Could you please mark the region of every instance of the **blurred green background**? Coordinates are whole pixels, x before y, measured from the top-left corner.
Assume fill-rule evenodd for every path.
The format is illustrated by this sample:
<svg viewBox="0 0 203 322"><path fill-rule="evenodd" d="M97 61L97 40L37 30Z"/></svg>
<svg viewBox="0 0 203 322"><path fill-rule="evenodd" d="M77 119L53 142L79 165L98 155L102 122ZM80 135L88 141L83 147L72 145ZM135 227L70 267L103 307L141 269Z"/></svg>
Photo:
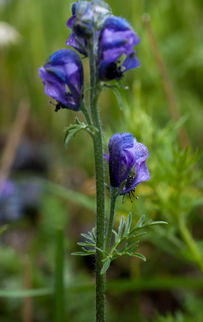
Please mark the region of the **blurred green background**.
<svg viewBox="0 0 203 322"><path fill-rule="evenodd" d="M131 201L127 198L119 203L116 219L132 210L135 223L143 213L149 218L168 221L167 227L158 227L149 233L141 246L141 250L148 260L145 264L136 259L123 258L113 263L109 273L107 287L108 321L147 322L171 322L175 321L202 322L203 310L201 303L203 284L203 224L202 135L203 113L202 107L203 51L203 2L199 0L184 0L180 2L173 0L138 0L116 1L108 0L114 14L128 19L142 40L136 49L142 67L128 73L123 80L119 91L104 90L100 103L106 145L112 133L128 131L148 146L150 153L148 164L152 179L137 189L138 200ZM85 134L78 135L65 150L63 141L65 128L77 115L70 111L60 110L57 114L44 93L37 71L52 52L64 47L69 32L65 24L70 14L71 2L67 0L0 0L0 163L0 176L9 178L17 189L17 195L7 202L14 207L8 210L4 200L0 200L1 241L0 246L0 322L20 321L29 322L54 321L54 313L60 300L55 293L60 254L64 254L65 264L64 272L65 284L65 321L80 322L94 322L94 258L76 258L69 254L74 251L81 232L88 231L94 224L94 207L95 189L91 139ZM60 226L65 230L64 252L61 243Z"/></svg>

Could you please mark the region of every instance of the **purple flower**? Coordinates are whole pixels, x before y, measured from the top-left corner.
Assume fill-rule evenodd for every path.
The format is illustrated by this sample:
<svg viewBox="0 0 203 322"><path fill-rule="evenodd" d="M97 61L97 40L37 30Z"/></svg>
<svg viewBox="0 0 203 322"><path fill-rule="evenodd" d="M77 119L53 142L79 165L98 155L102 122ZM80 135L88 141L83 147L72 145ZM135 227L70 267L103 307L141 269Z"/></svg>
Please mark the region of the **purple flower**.
<svg viewBox="0 0 203 322"><path fill-rule="evenodd" d="M87 40L86 42L85 32L89 34L89 29L91 30L92 29L89 22L83 23L80 20L82 19L78 19L77 16L78 9L82 10L84 15L89 12L91 13L90 7L90 3L87 1L79 1L81 2L77 2L73 3L72 8L72 15L68 20L66 26L72 30L72 31L68 38L66 42L67 45L70 46L78 51L82 54L87 55L87 49L86 51L87 45ZM82 15L82 13L80 13L80 18Z"/></svg>
<svg viewBox="0 0 203 322"><path fill-rule="evenodd" d="M83 56L87 56L88 55L87 50L87 43L86 39L82 38L83 37L78 37L73 31L69 36L66 42L66 45L71 47L77 50L79 53L85 55Z"/></svg>
<svg viewBox="0 0 203 322"><path fill-rule="evenodd" d="M0 223L3 223L20 218L22 214L22 202L20 196L19 191L17 187L14 183L9 180L3 179L1 179L0 182Z"/></svg>
<svg viewBox="0 0 203 322"><path fill-rule="evenodd" d="M39 75L42 80L44 87L45 94L49 96L57 101L56 111L62 108L78 111L80 109L80 105L83 94L82 95L83 79L83 69L82 64L80 58L74 51L67 49L61 49L52 54L48 59L45 65L39 69Z"/></svg>
<svg viewBox="0 0 203 322"><path fill-rule="evenodd" d="M72 31L66 43L67 44L86 56L88 56L88 49L89 45L94 46L97 57L98 79L106 81L122 78L124 72L128 70L139 66L139 62L135 54L134 46L138 44L139 40L138 36L135 33L132 28L126 20L112 15L108 7L102 0L94 0L92 1L79 1L74 3L72 7L72 17L67 21L67 25ZM90 43L94 40L94 44Z"/></svg>
<svg viewBox="0 0 203 322"><path fill-rule="evenodd" d="M92 1L80 1L73 3L72 8L72 15L67 22L67 27L71 29L71 33L66 43L69 46L73 47L81 53L87 56L88 54L87 50L88 42L92 35L93 35L94 31L98 34L102 27L105 19L110 15L110 11L108 5L101 0L94 0Z"/></svg>
<svg viewBox="0 0 203 322"><path fill-rule="evenodd" d="M142 182L150 179L149 171L146 164L146 160L148 156L148 149L142 144L136 141L131 134L127 133L122 133L118 134L115 134L110 138L108 147L109 149L109 155L105 155L105 159L107 160L109 164L110 182L111 186L116 188L120 188L120 194L123 195L130 192L134 190L137 185Z"/></svg>
<svg viewBox="0 0 203 322"><path fill-rule="evenodd" d="M104 23L103 28L100 35L99 42L98 65L98 75L100 80L106 81L116 79L120 79L125 71L139 66L139 62L137 58L134 50L134 46L138 44L139 39L131 27L126 20L119 17L111 16L106 19Z"/></svg>
<svg viewBox="0 0 203 322"><path fill-rule="evenodd" d="M4 179L0 179L0 199L4 199L10 197L8 196L12 195L15 190L15 186L14 185L11 181Z"/></svg>

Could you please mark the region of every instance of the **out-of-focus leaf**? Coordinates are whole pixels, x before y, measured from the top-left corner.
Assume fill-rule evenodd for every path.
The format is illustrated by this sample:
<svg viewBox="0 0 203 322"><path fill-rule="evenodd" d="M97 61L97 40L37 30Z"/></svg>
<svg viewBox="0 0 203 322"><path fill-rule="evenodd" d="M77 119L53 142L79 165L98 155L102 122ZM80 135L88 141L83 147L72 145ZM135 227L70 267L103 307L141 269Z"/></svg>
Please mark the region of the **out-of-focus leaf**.
<svg viewBox="0 0 203 322"><path fill-rule="evenodd" d="M0 228L0 235L1 235L5 232L7 232L5 231L9 228L7 227L9 226L5 225L1 227Z"/></svg>
<svg viewBox="0 0 203 322"><path fill-rule="evenodd" d="M49 192L54 194L55 195L69 200L79 205L83 206L92 211L95 211L95 203L94 199L92 199L83 194L72 190L47 180L43 180L43 182L45 186Z"/></svg>
<svg viewBox="0 0 203 322"><path fill-rule="evenodd" d="M40 289L24 290L0 290L0 297L17 298L29 297L33 297L44 296L53 294L53 291L55 291L51 288L44 288Z"/></svg>

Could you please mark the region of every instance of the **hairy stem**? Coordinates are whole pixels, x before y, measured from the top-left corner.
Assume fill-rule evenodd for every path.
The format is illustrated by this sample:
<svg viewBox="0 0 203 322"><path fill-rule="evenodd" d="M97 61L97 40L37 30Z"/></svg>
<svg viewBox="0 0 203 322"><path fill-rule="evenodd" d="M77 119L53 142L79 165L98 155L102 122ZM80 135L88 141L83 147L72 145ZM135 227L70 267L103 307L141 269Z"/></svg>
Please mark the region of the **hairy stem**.
<svg viewBox="0 0 203 322"><path fill-rule="evenodd" d="M116 188L111 187L111 192L110 190L111 197L110 213L108 221L107 233L106 235L105 246L105 250L109 250L111 243L112 236L112 232L114 220L114 216L116 200L118 195L118 189Z"/></svg>
<svg viewBox="0 0 203 322"><path fill-rule="evenodd" d="M97 202L96 225L96 246L100 249L104 249L104 238L105 206L105 199L104 172L103 149L103 143L102 132L99 114L97 106L99 91L97 81L96 60L93 45L92 45L89 52L90 78L90 108L93 125L95 126L97 130L93 138L94 150L95 165L96 177L96 198ZM102 260L102 254L98 249L96 252L96 322L104 322L104 283L105 277L100 273L103 265Z"/></svg>
<svg viewBox="0 0 203 322"><path fill-rule="evenodd" d="M82 102L81 105L81 110L86 120L89 125L92 125L92 122L88 111L84 102Z"/></svg>

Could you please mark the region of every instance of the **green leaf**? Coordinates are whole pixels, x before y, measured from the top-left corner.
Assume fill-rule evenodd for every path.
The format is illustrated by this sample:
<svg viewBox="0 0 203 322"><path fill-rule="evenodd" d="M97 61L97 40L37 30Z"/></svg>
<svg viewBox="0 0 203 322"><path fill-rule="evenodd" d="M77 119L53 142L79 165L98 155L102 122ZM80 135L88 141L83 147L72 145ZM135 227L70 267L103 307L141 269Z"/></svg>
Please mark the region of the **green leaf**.
<svg viewBox="0 0 203 322"><path fill-rule="evenodd" d="M76 118L75 123L70 125L70 126L65 129L65 133L64 142L66 147L67 147L71 140L79 131L84 130L85 130L90 134L94 135L97 130L94 126L91 126L85 123L80 121Z"/></svg>
<svg viewBox="0 0 203 322"><path fill-rule="evenodd" d="M83 251L88 254L90 255L95 254L95 249L88 249L84 247L82 247L82 251Z"/></svg>
<svg viewBox="0 0 203 322"><path fill-rule="evenodd" d="M109 251L110 252L103 252L103 258L104 264L103 271L105 272L110 264L109 261L113 260L119 257L126 255L136 257L146 262L146 257L141 254L136 252L139 246L141 239L143 235L147 234L147 230L150 226L154 225L163 224L168 224L163 221L153 221L151 220L145 221L145 215L140 218L135 226L132 226L132 213L129 213L127 218L125 221L124 217L121 217L118 229L118 231L112 230L114 237L114 243Z"/></svg>
<svg viewBox="0 0 203 322"><path fill-rule="evenodd" d="M112 230L113 235L114 233L115 238L115 242L118 241L118 233L114 230Z"/></svg>
<svg viewBox="0 0 203 322"><path fill-rule="evenodd" d="M75 252L71 253L71 255L76 256L89 256L90 254L89 253L81 252Z"/></svg>
<svg viewBox="0 0 203 322"><path fill-rule="evenodd" d="M136 227L132 229L129 233L128 237L130 238L134 238L138 239L139 237L139 239L143 237L143 236L147 234L147 232L145 231L143 231L142 227L140 231L139 232L137 227L136 229Z"/></svg>
<svg viewBox="0 0 203 322"><path fill-rule="evenodd" d="M127 253L129 252L133 253L131 252L135 252L139 246L139 242L141 241L134 239L136 240L133 240L127 243L127 244L123 249L123 251Z"/></svg>
<svg viewBox="0 0 203 322"><path fill-rule="evenodd" d="M118 236L121 238L123 235L125 226L125 222L123 216L122 216L120 220L120 223L118 229Z"/></svg>
<svg viewBox="0 0 203 322"><path fill-rule="evenodd" d="M96 229L95 226L92 230L86 233L82 233L81 235L85 240L81 242L77 242L77 245L81 247L82 249L82 251L80 252L76 252L72 253L72 255L81 256L95 255L96 251L97 250L98 250L103 253L104 251L96 247Z"/></svg>
<svg viewBox="0 0 203 322"><path fill-rule="evenodd" d="M116 98L118 105L120 109L124 109L122 108L126 105L122 96L119 89L115 86L112 86L111 88Z"/></svg>
<svg viewBox="0 0 203 322"><path fill-rule="evenodd" d="M143 226L145 219L145 215L141 216L141 217L138 221L136 225L137 229L138 228L144 227Z"/></svg>
<svg viewBox="0 0 203 322"><path fill-rule="evenodd" d="M0 297L15 298L31 297L44 296L52 294L54 290L51 288L41 288L43 289L39 289L21 290L0 290Z"/></svg>
<svg viewBox="0 0 203 322"><path fill-rule="evenodd" d="M164 221L152 221L147 223L146 222L146 226L158 225L162 224L166 224L167 226L168 223Z"/></svg>
<svg viewBox="0 0 203 322"><path fill-rule="evenodd" d="M85 247L95 247L95 243L82 242L78 242L77 245Z"/></svg>
<svg viewBox="0 0 203 322"><path fill-rule="evenodd" d="M97 241L96 240L96 227L93 227L92 231L90 233L93 238L93 240Z"/></svg>
<svg viewBox="0 0 203 322"><path fill-rule="evenodd" d="M146 262L146 258L143 254L139 253L130 253L130 256L136 257L144 261L145 262Z"/></svg>
<svg viewBox="0 0 203 322"><path fill-rule="evenodd" d="M111 259L109 258L107 258L104 262L103 266L100 273L102 275L106 273L109 268L111 263Z"/></svg>
<svg viewBox="0 0 203 322"><path fill-rule="evenodd" d="M48 192L56 196L70 200L70 201L82 206L88 209L88 210L95 211L95 204L94 199L92 199L83 194L72 190L65 187L52 182L44 179L40 179L40 180L45 187Z"/></svg>
<svg viewBox="0 0 203 322"><path fill-rule="evenodd" d="M94 250L96 249L87 249L83 247L82 246L82 251L76 252L71 253L71 255L78 256L85 256L94 255L96 251Z"/></svg>
<svg viewBox="0 0 203 322"><path fill-rule="evenodd" d="M132 222L132 213L129 213L125 224L125 228L124 235L125 235L129 234Z"/></svg>
<svg viewBox="0 0 203 322"><path fill-rule="evenodd" d="M88 240L92 241L91 236L90 235L85 233L81 233L81 236Z"/></svg>
<svg viewBox="0 0 203 322"><path fill-rule="evenodd" d="M65 133L64 142L67 147L68 145L69 144L71 139L81 130L86 128L88 126L85 123L81 122L77 119L76 119L75 123L70 125L70 126L65 129Z"/></svg>

